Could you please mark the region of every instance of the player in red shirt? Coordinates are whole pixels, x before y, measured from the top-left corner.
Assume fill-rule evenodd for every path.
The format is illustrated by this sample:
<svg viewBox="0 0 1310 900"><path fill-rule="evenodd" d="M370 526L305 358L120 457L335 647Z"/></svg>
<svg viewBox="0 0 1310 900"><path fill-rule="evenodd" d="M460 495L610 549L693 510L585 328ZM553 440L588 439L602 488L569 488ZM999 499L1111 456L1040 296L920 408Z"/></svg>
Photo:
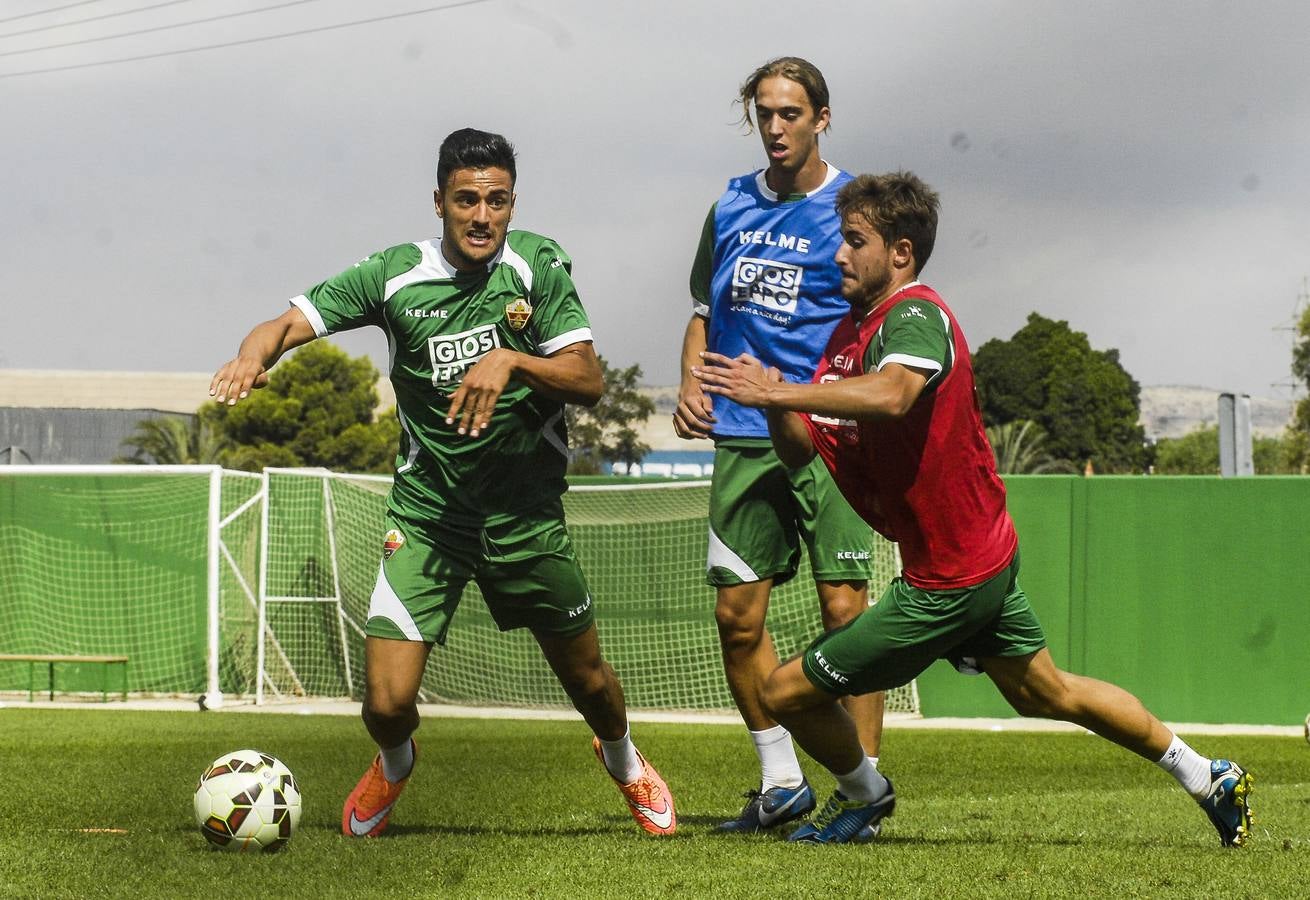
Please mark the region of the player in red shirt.
<svg viewBox="0 0 1310 900"><path fill-rule="evenodd" d="M1039 624L1018 581L1019 547L977 405L969 350L954 315L937 293L917 280L936 239L938 195L911 173L899 173L861 176L842 188L837 201L844 240L835 257L852 314L835 329L812 384L793 384L745 353L734 359L708 352L695 372L708 391L766 411L776 454L789 466L804 465L818 453L851 504L877 531L899 543L905 568L873 606L845 628L821 636L801 655L775 669L764 687L764 705L809 755L833 772L838 786L819 815L790 835L790 840L842 844L893 812L896 798L890 781L869 765L839 697L893 688L910 681L938 658L949 658L961 671L987 674L1019 714L1074 722L1150 760L1171 773L1205 810L1225 846L1241 846L1249 836L1251 775L1233 761L1205 758L1181 741L1131 694L1111 684L1056 668Z"/></svg>

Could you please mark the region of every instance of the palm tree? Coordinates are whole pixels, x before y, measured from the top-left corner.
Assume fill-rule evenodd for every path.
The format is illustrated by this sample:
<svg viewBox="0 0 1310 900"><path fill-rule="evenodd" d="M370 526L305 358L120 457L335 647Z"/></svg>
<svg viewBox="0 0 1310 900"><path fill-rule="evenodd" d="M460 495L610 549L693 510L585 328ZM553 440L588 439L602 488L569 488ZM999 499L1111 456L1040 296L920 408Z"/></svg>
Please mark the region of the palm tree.
<svg viewBox="0 0 1310 900"><path fill-rule="evenodd" d="M223 464L232 448L232 442L204 417L197 415L187 418L176 416L164 416L138 421L136 432L121 443L134 451L130 457L119 457L116 462L138 464Z"/></svg>
<svg viewBox="0 0 1310 900"><path fill-rule="evenodd" d="M1028 420L1016 420L1002 424L987 427L986 434L992 446L998 472L1002 474L1076 474L1076 468L1070 461L1052 458L1042 447L1046 436L1039 426Z"/></svg>

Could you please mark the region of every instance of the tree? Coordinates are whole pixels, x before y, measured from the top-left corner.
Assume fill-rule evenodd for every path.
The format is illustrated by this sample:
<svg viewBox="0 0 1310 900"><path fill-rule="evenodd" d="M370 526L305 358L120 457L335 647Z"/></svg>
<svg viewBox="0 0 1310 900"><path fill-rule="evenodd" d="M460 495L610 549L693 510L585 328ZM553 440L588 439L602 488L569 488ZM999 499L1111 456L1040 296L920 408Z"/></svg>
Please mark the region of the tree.
<svg viewBox="0 0 1310 900"><path fill-rule="evenodd" d="M1310 474L1310 393L1296 404L1292 420L1284 434L1282 462L1288 472L1300 474ZM1310 389L1310 305L1302 311L1296 329L1297 340L1294 346L1291 372L1301 385Z"/></svg>
<svg viewBox="0 0 1310 900"><path fill-rule="evenodd" d="M1039 427L1027 420L1016 420L1005 424L989 426L985 429L995 457L998 474L1074 474L1078 470L1070 461L1052 458L1044 447L1046 436Z"/></svg>
<svg viewBox="0 0 1310 900"><path fill-rule="evenodd" d="M1178 438L1162 438L1156 442L1154 470L1157 474L1176 475L1186 474L1205 475L1218 475L1220 471L1218 426L1205 426Z"/></svg>
<svg viewBox="0 0 1310 900"><path fill-rule="evenodd" d="M1154 470L1157 474L1187 474L1218 475L1220 471L1218 426L1204 426L1179 438L1159 440L1156 444ZM1294 471L1287 466L1285 441L1275 437L1255 437L1253 441L1253 466L1256 474L1287 474Z"/></svg>
<svg viewBox="0 0 1310 900"><path fill-rule="evenodd" d="M200 410L200 419L211 419L234 446L228 456L228 466L254 471L267 467L319 466L339 471L360 472L390 472L399 439L399 422L394 408L373 420L378 398L375 385L379 374L367 357L353 358L329 342L316 341L301 348L270 371L269 384L235 406L208 404Z"/></svg>
<svg viewBox="0 0 1310 900"><path fill-rule="evenodd" d="M606 386L605 393L595 407L589 408L573 405L566 406L566 420L571 447L570 474L599 474L602 463L624 463L630 466L640 462L651 448L640 440L635 427L645 422L655 410L654 402L639 391L638 385L643 372L638 364L619 370L611 369L602 356L600 363Z"/></svg>
<svg viewBox="0 0 1310 900"><path fill-rule="evenodd" d="M1140 413L1140 386L1120 364L1118 350L1092 350L1086 334L1070 330L1067 322L1050 320L1031 312L1026 325L1009 340L993 339L983 344L974 354L973 363L985 424L990 426L1025 420L1035 423L1046 434L1045 449L1051 458L1081 466L1089 460L1097 472L1131 472L1144 470L1147 457L1144 431L1138 420Z"/></svg>
<svg viewBox="0 0 1310 900"><path fill-rule="evenodd" d="M114 461L119 463L173 465L188 464L228 464L228 458L233 448L231 441L217 428L212 420L200 415L190 417L164 416L139 421L133 434L122 442L123 447L134 450L131 456L119 457Z"/></svg>

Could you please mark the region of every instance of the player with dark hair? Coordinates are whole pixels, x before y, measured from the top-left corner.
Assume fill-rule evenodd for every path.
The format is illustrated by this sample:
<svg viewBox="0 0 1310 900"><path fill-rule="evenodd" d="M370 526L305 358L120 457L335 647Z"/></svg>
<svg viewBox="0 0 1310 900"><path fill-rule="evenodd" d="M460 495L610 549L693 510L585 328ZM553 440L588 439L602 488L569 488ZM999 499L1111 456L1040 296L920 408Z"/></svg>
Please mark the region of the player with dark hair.
<svg viewBox="0 0 1310 900"><path fill-rule="evenodd" d="M361 716L380 752L343 806L342 832L350 837L381 834L415 764L418 692L431 647L444 642L466 583L476 582L499 629L528 628L570 699L594 732L593 749L625 798L636 822L649 833L672 834L677 824L673 800L661 777L632 745L621 684L601 654L590 595L565 527L562 503L567 455L563 404L595 405L605 388L587 316L571 279L571 260L552 239L508 228L515 202L515 153L501 135L464 128L449 135L440 147L434 203L444 226L442 238L389 247L298 296L279 318L257 325L243 341L237 356L217 371L209 393L232 405L268 382L267 370L287 351L320 336L373 324L386 331L402 434L381 549L382 558L365 629L366 686Z"/></svg>
<svg viewBox="0 0 1310 900"><path fill-rule="evenodd" d="M742 83L739 96L746 128L758 127L768 167L733 179L707 216L690 277L694 309L682 343L682 377L674 427L683 439L713 438L715 453L709 515L710 525L707 582L716 588L716 616L726 676L732 696L751 735L761 765L760 786L746 792L747 801L737 818L722 823L721 830L755 832L804 817L817 806L786 730L764 711L759 698L764 681L779 661L765 625L771 590L797 575L802 540L807 548L825 630L845 625L867 607L873 534L845 502L820 462L788 470L773 452L762 413L706 393L690 371L706 348L731 356L746 351L779 368L789 380L808 381L831 331L850 308L840 295L840 275L831 258L841 240L833 198L850 176L821 159L818 140L830 123L829 92L821 71L803 58L783 57L762 64ZM868 755L876 766L881 736L883 697L879 694L847 700Z"/></svg>
<svg viewBox="0 0 1310 900"><path fill-rule="evenodd" d="M836 698L905 685L939 657L951 660L961 671L986 674L1018 713L1076 723L1144 757L1172 774L1201 805L1227 847L1242 845L1249 837L1251 775L1233 761L1204 758L1173 734L1132 695L1115 685L1057 669L1046 646L1044 634L1019 583L1018 541L977 406L969 349L953 313L937 293L917 280L935 241L939 205L936 194L911 173L859 177L842 188L837 199L843 239L836 256L850 313L835 330L811 384L791 384L747 353L733 358L709 352L695 371L707 391L765 411L778 457L795 466L819 455L854 508L879 532L898 542L905 567L876 604L848 626L818 637L803 654L774 670L764 688L763 705L837 781L837 788L816 818L791 834L790 841L846 843L895 809L894 788L863 756L853 722Z"/></svg>

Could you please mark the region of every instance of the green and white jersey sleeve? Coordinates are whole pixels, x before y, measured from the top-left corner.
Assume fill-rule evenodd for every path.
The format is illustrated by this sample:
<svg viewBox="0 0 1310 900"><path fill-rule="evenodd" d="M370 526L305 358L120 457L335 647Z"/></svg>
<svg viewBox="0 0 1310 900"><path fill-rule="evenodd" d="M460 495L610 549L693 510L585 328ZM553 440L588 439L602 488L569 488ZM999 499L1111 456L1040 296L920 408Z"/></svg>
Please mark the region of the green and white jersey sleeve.
<svg viewBox="0 0 1310 900"><path fill-rule="evenodd" d="M718 203L714 203L711 207L704 223L690 275L689 284L694 314L708 319L710 314L711 283L713 275L713 264L715 233L715 214Z"/></svg>
<svg viewBox="0 0 1310 900"><path fill-rule="evenodd" d="M315 286L289 301L303 312L319 337L368 325L383 325L381 315L389 280L419 266L423 255L419 245L405 244L372 254L342 273Z"/></svg>
<svg viewBox="0 0 1310 900"><path fill-rule="evenodd" d="M954 341L950 323L945 313L933 303L918 297L899 302L892 307L873 341L869 343L864 364L865 372L871 372L893 363L931 372L926 387L932 389L949 374L954 361Z"/></svg>
<svg viewBox="0 0 1310 900"><path fill-rule="evenodd" d="M402 431L395 484L389 502L393 513L413 519L438 519L464 528L512 520L524 511L555 502L564 491L567 450L563 403L532 390L527 384L511 380L499 397L489 427L473 438L445 422L450 399L468 370L498 347L545 358L570 345L593 339L589 322L571 277L571 259L553 240L528 232L510 231L501 252L482 271L458 273L443 258L439 239L397 246L374 255L293 300L321 335L374 323L387 333L390 355L389 376L394 388Z"/></svg>

